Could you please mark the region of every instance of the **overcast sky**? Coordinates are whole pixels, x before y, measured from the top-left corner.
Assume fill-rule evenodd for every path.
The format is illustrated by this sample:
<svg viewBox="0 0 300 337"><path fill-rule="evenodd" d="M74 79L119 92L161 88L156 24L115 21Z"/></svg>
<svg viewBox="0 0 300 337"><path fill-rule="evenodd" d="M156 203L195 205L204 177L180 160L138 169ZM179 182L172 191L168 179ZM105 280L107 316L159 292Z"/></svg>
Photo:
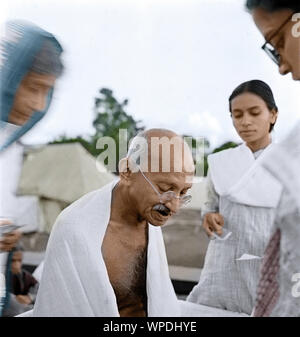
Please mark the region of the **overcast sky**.
<svg viewBox="0 0 300 337"><path fill-rule="evenodd" d="M228 109L228 98L234 88L242 82L251 79L260 79L266 81L273 90L280 112L275 134L276 140L281 140L300 117L299 83L293 82L290 75L284 77L280 76L275 64L268 58L260 48L264 40L252 22L251 17L244 9L244 0L50 0L0 0L0 22L15 18L29 20L50 31L57 37L65 50L63 58L66 69L64 76L59 80L48 116L25 137L26 143L42 143L53 139L64 133L70 136L87 135L92 133L93 108L94 98L100 88L107 87L113 90L116 97L120 100L129 98L129 105L127 111L137 119L141 119L147 128L162 127L171 129L181 134L207 137L213 148L228 140L239 140L233 128Z"/></svg>

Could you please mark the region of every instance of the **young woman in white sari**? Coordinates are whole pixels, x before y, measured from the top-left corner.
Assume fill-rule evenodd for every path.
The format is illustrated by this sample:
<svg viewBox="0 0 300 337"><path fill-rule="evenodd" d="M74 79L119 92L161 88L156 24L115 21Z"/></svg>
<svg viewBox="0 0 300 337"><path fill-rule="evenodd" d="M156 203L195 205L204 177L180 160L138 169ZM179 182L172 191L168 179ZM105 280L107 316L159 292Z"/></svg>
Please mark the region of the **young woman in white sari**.
<svg viewBox="0 0 300 337"><path fill-rule="evenodd" d="M199 283L194 288L188 297L188 301L208 306L242 313L251 314L254 307L261 260L266 246L271 234L274 221L275 211L280 199L282 187L272 176L260 167L259 163L271 147L275 146L272 142L271 134L277 118L278 110L270 87L265 82L254 80L240 84L233 92L229 99L229 106L234 127L241 138L244 142L240 146L213 154L208 157L209 169L207 187L207 199L206 206L203 210L203 227L212 240L209 245Z"/></svg>

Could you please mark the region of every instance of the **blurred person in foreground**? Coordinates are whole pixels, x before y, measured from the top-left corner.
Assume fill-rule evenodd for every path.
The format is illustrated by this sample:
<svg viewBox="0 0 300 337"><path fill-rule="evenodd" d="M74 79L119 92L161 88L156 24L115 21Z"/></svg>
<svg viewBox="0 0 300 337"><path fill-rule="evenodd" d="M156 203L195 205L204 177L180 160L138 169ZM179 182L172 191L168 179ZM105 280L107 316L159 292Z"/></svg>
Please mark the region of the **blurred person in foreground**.
<svg viewBox="0 0 300 337"><path fill-rule="evenodd" d="M13 221L22 224L26 223L25 217L32 206L16 196L17 185L23 161L23 148L18 141L24 135L38 122L44 117L50 105L56 79L61 75L63 68L60 58L62 48L54 36L31 23L16 20L7 22L5 36L1 42L1 62L0 75L1 79L0 94L0 218L0 226L13 225ZM14 247L20 238L21 233L18 229L2 235L0 239L0 275L1 279L0 314L8 298L6 288L7 278L11 256L8 252Z"/></svg>
<svg viewBox="0 0 300 337"><path fill-rule="evenodd" d="M180 206L191 200L187 193L192 184L194 165L191 153L183 139L170 130L152 129L140 134L132 140L127 157L120 161L120 179L84 196L63 211L59 216L52 230L46 252L42 277L39 290L33 312L33 316L108 316L134 317L161 316L180 316L180 307L170 279L161 228L171 216L177 212ZM162 149L165 145L170 151L170 155L165 155ZM164 143L155 149L153 141Z"/></svg>
<svg viewBox="0 0 300 337"><path fill-rule="evenodd" d="M289 136L265 157L262 165L278 179L284 187L284 191L278 209L273 233L265 252L257 294L254 316L300 316L300 191L299 167L300 163L300 125L299 122ZM277 65L281 74L285 75L291 73L294 80L300 81L300 2L288 0L248 0L246 4L247 8L251 13L253 20L265 39L262 48Z"/></svg>
<svg viewBox="0 0 300 337"><path fill-rule="evenodd" d="M8 307L4 309L3 316L6 317L10 317L15 316L32 309L33 307L38 289L38 282L29 272L22 268L23 254L23 248L19 243L12 251L11 270L9 291L10 295L9 303Z"/></svg>

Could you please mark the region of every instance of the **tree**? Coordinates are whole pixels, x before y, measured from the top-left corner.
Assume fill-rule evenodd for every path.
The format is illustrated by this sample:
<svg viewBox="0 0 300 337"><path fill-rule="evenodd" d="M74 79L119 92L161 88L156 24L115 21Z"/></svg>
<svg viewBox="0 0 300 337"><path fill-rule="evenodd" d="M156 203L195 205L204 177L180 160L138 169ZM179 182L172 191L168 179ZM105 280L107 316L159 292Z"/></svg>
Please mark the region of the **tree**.
<svg viewBox="0 0 300 337"><path fill-rule="evenodd" d="M95 129L95 133L92 138L92 147L94 150L94 155L99 155L106 149L97 149L97 142L100 137L111 137L115 141L116 147L116 163L118 163L121 158L119 158L120 141L125 141L127 142L126 146L128 147L128 142L140 131L144 130L144 126L138 126L141 122L140 120L136 121L133 117L126 112L125 108L128 104L128 98L120 102L113 96L113 91L103 87L99 92L99 96L95 98L95 118L93 122L93 125ZM127 130L127 139L119 139L119 129ZM118 172L118 167L115 168Z"/></svg>
<svg viewBox="0 0 300 337"><path fill-rule="evenodd" d="M144 126L138 126L141 122L140 120L136 120L125 111L129 101L126 99L120 102L113 96L113 91L107 88L103 88L99 90L99 94L95 99L95 104L94 109L95 117L93 121L94 132L87 140L81 136L70 138L63 135L49 144L66 143L71 143L78 142L89 152L94 156L97 156L106 151L106 148L101 148L97 149L97 141L103 137L110 137L114 140L116 147L116 163L118 163L121 158L119 158L119 150L120 146L119 131L121 129L127 129L127 142L126 147L128 147L128 142L139 132L144 130ZM208 167L207 158L210 145L208 139L202 139L204 148L199 150L204 152L204 163L196 163L196 156L197 140L192 137L192 150L194 161L200 168L199 172L203 171L205 176L207 175ZM238 146L237 143L229 141L212 151L214 153L230 148ZM118 171L118 167L115 167L116 171Z"/></svg>
<svg viewBox="0 0 300 337"><path fill-rule="evenodd" d="M91 142L83 138L81 137L83 136L78 136L74 138L69 138L64 134L60 136L55 140L49 143L50 144L70 143L80 143L88 152L92 153L93 151Z"/></svg>
<svg viewBox="0 0 300 337"><path fill-rule="evenodd" d="M95 118L93 121L93 126L95 130L94 134L87 139L83 138L81 135L74 138L68 138L64 135L53 141L51 144L64 143L71 143L78 142L82 144L86 150L94 156L100 155L105 149L101 148L97 149L97 141L102 137L111 137L114 141L116 145L116 163L119 163L119 147L120 143L119 134L120 129L127 129L127 147L129 141L140 131L144 130L144 126L139 126L141 121L137 121L125 111L125 109L129 102L127 98L120 103L114 96L113 91L107 88L103 88L99 90L99 94L95 99L95 104L94 108ZM118 170L117 166L115 170Z"/></svg>
<svg viewBox="0 0 300 337"><path fill-rule="evenodd" d="M119 129L127 129L129 139L133 137L140 131L144 130L144 127L139 127L138 125L142 121L135 121L133 117L126 113L124 109L128 104L128 99L123 100L120 104L113 95L113 91L107 88L103 88L99 90L100 96L95 98L95 111L96 117L93 122L96 132L95 137L111 136L110 137L117 139Z"/></svg>
<svg viewBox="0 0 300 337"><path fill-rule="evenodd" d="M238 146L239 144L236 143L231 141L227 141L229 142L226 142L220 146L214 149L212 152L213 153L219 152L230 148L234 148Z"/></svg>

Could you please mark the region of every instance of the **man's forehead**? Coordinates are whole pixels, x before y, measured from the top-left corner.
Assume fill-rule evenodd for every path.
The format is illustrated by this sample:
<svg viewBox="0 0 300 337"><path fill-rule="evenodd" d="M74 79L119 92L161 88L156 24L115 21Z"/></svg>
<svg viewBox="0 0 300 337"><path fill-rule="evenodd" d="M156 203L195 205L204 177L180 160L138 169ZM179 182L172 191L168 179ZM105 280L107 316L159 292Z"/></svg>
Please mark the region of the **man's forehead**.
<svg viewBox="0 0 300 337"><path fill-rule="evenodd" d="M194 173L180 172L152 172L151 174L151 178L152 178L158 183L164 183L170 185L183 184L181 183L188 184L192 184L194 175L192 174Z"/></svg>
<svg viewBox="0 0 300 337"><path fill-rule="evenodd" d="M159 171L163 172L169 169L169 172L180 172L193 171L193 161L190 149L181 137L177 136L170 139L160 139L152 142L149 148L150 150L148 154L148 160L150 160L151 170L159 167Z"/></svg>
<svg viewBox="0 0 300 337"><path fill-rule="evenodd" d="M271 36L282 24L288 17L291 12L291 10L285 10L287 9L271 12L267 12L267 11L260 8L256 8L252 13L255 23L259 29L266 40L269 40Z"/></svg>
<svg viewBox="0 0 300 337"><path fill-rule="evenodd" d="M189 147L182 137L170 131L165 131L153 129L148 131L146 135L135 137L132 142L128 151L131 161L139 165L144 172L185 172L194 173L194 163L191 151Z"/></svg>

